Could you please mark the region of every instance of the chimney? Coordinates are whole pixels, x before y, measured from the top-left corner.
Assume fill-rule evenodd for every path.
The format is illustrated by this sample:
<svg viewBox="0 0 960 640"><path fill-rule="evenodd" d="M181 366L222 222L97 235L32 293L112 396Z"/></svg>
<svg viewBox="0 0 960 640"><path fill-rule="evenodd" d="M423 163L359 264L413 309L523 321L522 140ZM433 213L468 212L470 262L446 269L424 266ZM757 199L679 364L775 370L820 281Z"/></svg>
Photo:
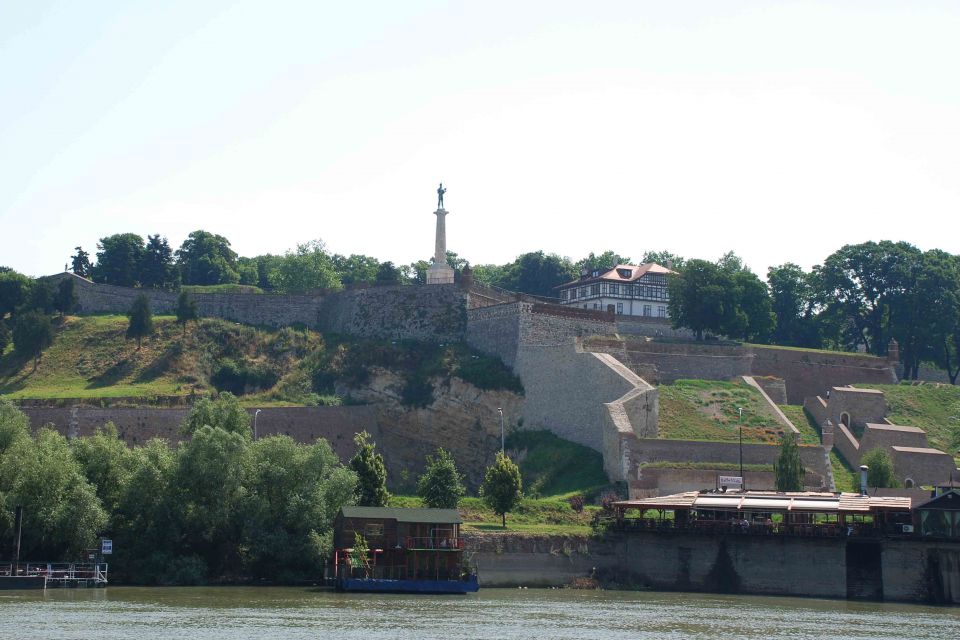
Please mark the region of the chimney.
<svg viewBox="0 0 960 640"><path fill-rule="evenodd" d="M580 277L583 279L589 277L590 271L588 266L584 265L581 269Z"/></svg>
<svg viewBox="0 0 960 640"><path fill-rule="evenodd" d="M860 465L860 491L862 496L867 496L867 480L869 468L867 465Z"/></svg>
<svg viewBox="0 0 960 640"><path fill-rule="evenodd" d="M888 351L887 358L890 362L895 364L899 362L900 358L899 349L899 343L894 339L892 337L888 344Z"/></svg>

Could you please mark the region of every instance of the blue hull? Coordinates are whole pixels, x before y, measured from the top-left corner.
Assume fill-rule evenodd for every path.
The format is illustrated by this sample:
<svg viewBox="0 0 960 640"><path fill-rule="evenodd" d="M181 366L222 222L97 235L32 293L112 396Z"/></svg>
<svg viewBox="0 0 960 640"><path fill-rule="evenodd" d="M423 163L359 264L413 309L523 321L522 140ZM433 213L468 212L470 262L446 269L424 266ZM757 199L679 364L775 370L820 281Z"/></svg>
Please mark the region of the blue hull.
<svg viewBox="0 0 960 640"><path fill-rule="evenodd" d="M479 587L477 576L473 575L464 581L442 580L396 580L365 578L340 578L337 582L338 590L349 592L408 593L433 594L464 594L478 591Z"/></svg>

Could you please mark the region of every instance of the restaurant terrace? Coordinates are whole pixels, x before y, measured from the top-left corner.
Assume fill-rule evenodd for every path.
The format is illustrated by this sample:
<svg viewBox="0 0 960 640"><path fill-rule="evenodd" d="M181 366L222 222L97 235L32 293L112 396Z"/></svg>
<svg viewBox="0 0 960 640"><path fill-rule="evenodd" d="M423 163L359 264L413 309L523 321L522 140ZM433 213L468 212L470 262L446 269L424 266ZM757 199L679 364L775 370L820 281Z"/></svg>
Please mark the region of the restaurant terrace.
<svg viewBox="0 0 960 640"><path fill-rule="evenodd" d="M710 490L635 500L620 501L613 504L616 518L615 527L623 531L640 530L666 530L757 535L784 535L829 537L895 535L911 534L913 530L910 498L864 495L851 493L742 491L738 492L719 492Z"/></svg>

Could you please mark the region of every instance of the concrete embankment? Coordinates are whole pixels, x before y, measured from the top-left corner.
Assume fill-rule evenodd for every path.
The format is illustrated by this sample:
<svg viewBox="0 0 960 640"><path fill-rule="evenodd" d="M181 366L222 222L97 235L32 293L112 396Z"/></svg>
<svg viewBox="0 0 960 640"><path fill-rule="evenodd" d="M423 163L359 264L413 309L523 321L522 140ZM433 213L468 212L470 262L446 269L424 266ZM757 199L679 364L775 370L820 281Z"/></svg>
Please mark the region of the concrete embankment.
<svg viewBox="0 0 960 640"><path fill-rule="evenodd" d="M606 587L617 588L822 597L960 604L960 542L931 542L915 539L863 540L753 536L749 535L703 535L683 533L640 532L599 537L579 536L535 536L516 534L479 534L468 537L467 548L478 567L483 587L562 587L578 578L593 577Z"/></svg>

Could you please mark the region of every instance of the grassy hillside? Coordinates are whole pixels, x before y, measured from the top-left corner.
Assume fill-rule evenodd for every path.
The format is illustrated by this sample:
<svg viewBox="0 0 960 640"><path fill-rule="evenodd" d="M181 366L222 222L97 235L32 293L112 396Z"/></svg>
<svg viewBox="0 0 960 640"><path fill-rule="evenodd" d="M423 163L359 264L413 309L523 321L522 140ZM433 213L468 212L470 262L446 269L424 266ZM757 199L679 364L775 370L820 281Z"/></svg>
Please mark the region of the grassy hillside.
<svg viewBox="0 0 960 640"><path fill-rule="evenodd" d="M776 419L759 392L742 381L730 382L706 380L679 380L671 384L659 386L660 410L659 434L661 438L726 441L737 441L740 422L738 407L744 408L742 422L744 442L765 443L779 443L784 428Z"/></svg>
<svg viewBox="0 0 960 640"><path fill-rule="evenodd" d="M922 428L927 432L929 442L934 447L956 455L960 437L960 387L940 384L924 384L915 386L909 385L855 385L859 387L882 390L890 407L889 420L897 424Z"/></svg>
<svg viewBox="0 0 960 640"><path fill-rule="evenodd" d="M586 494L589 498L609 483L603 468L602 455L593 449L565 440L547 431L521 431L510 435L506 442L507 450L513 452L512 458L518 463L522 475L525 494L531 496L565 496L577 492Z"/></svg>
<svg viewBox="0 0 960 640"><path fill-rule="evenodd" d="M545 534L578 534L583 535L591 533L590 522L598 506L585 506L582 512L576 512L567 500L562 498L543 498L537 499L525 498L515 511L507 514L507 532ZM502 532L501 518L484 505L480 498L469 497L461 500L459 511L464 521L464 531ZM390 506L409 507L419 507L424 505L419 498L411 496L393 496L390 501Z"/></svg>
<svg viewBox="0 0 960 640"><path fill-rule="evenodd" d="M806 412L802 406L796 405L778 405L781 410L800 432L802 444L811 444L816 445L821 443L819 427L810 414Z"/></svg>
<svg viewBox="0 0 960 640"><path fill-rule="evenodd" d="M145 398L227 390L259 406L340 402L335 395L338 387L363 385L377 366L400 373L406 380L401 397L410 406L422 406L432 401L434 383L456 376L484 389L522 390L519 380L497 359L476 353L463 344L437 345L409 342L387 342L321 334L312 330L288 328L268 330L210 318L189 324L185 334L172 317L155 317L156 332L137 350L135 341L124 339L128 322L125 316L86 316L57 321L55 339L36 367L10 350L0 358L0 393L16 398Z"/></svg>

